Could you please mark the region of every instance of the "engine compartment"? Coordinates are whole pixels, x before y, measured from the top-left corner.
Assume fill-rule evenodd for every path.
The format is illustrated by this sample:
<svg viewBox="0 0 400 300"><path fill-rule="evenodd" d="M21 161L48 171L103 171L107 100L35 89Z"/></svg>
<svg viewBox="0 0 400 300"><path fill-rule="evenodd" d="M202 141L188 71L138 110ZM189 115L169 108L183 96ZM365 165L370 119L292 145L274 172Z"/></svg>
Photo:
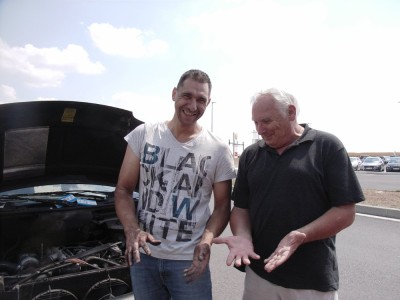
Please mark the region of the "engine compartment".
<svg viewBox="0 0 400 300"><path fill-rule="evenodd" d="M66 208L54 210L30 211L19 211L15 213L2 214L0 220L2 236L0 251L0 299L108 299L127 292L131 289L129 272L124 255L124 236L122 228L114 212L114 206L96 208L84 207L77 209Z"/></svg>

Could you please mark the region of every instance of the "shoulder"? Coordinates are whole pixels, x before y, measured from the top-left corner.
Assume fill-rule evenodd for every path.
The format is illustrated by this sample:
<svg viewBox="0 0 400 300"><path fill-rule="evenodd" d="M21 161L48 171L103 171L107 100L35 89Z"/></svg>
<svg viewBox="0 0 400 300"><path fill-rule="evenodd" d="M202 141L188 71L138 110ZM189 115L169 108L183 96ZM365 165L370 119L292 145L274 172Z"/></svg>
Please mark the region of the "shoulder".
<svg viewBox="0 0 400 300"><path fill-rule="evenodd" d="M129 140L136 136L140 135L143 131L144 133L145 124L143 123L141 124L136 127L125 136L125 140Z"/></svg>
<svg viewBox="0 0 400 300"><path fill-rule="evenodd" d="M329 132L324 131L311 128L307 125L301 125L305 127L305 130L302 136L299 141L300 143L302 142L306 142L310 141L320 145L335 145L339 147L343 147L343 145L340 139L335 135Z"/></svg>
<svg viewBox="0 0 400 300"><path fill-rule="evenodd" d="M151 135L156 132L163 133L168 130L168 128L166 122L159 122L155 123L144 123L134 129L136 130L145 133L147 134L145 135Z"/></svg>
<svg viewBox="0 0 400 300"><path fill-rule="evenodd" d="M259 156L260 150L261 152L263 148L266 152L266 147L265 143L262 139L246 147L241 154L239 160L240 164L243 164L248 165L252 163L256 163Z"/></svg>
<svg viewBox="0 0 400 300"><path fill-rule="evenodd" d="M166 126L161 122L157 123L143 123L139 125L135 128L127 135L125 139L132 139L137 138L141 139L145 136L151 136L154 132L161 131L165 131Z"/></svg>
<svg viewBox="0 0 400 300"><path fill-rule="evenodd" d="M324 131L319 130L311 129L314 130L316 133L315 137L316 141L326 144L336 145L340 147L343 147L343 144L339 138L335 135L331 133Z"/></svg>
<svg viewBox="0 0 400 300"><path fill-rule="evenodd" d="M315 136L312 144L310 150L313 150L309 153L317 153L322 154L326 161L332 161L337 162L347 160L347 151L344 145L339 138L335 135L331 133L325 131L317 130L311 130L314 131Z"/></svg>
<svg viewBox="0 0 400 300"><path fill-rule="evenodd" d="M246 147L243 152L242 155L248 156L249 155L253 155L258 152L261 151L259 150L266 147L265 143L262 139Z"/></svg>
<svg viewBox="0 0 400 300"><path fill-rule="evenodd" d="M228 144L224 142L221 138L208 130L203 128L201 136L209 143L211 143L216 146L219 147L228 148Z"/></svg>

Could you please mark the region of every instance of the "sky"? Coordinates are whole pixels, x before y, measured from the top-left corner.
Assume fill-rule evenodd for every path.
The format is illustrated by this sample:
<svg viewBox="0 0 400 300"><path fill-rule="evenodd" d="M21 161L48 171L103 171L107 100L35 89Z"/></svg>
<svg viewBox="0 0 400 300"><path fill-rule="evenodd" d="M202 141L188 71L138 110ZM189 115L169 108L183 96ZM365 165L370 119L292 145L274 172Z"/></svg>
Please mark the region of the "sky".
<svg viewBox="0 0 400 300"><path fill-rule="evenodd" d="M174 106L171 96L181 74L190 69L200 69L209 74L213 85L210 104L200 122L206 128L212 131L234 150L239 152L253 142L255 128L251 118L250 99L254 93L273 87L285 90L297 98L300 106L299 123L308 123L313 128L333 133L340 139L349 152L400 152L400 1L394 0L194 0L0 0L0 103L42 100L68 100L98 103L130 110L136 118L146 122L154 122L172 119ZM241 144L233 149L233 143Z"/></svg>

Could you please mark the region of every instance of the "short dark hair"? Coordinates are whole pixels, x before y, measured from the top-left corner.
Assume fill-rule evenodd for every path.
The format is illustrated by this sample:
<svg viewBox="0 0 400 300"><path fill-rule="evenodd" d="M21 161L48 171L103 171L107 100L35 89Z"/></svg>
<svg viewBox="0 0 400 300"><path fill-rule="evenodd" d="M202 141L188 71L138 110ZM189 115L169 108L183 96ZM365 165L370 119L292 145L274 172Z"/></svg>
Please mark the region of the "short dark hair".
<svg viewBox="0 0 400 300"><path fill-rule="evenodd" d="M209 93L211 93L211 90L212 86L211 81L208 75L204 72L200 70L196 69L191 69L182 74L177 85L177 88L181 87L186 79L191 79L198 82L203 83L207 83L209 87Z"/></svg>

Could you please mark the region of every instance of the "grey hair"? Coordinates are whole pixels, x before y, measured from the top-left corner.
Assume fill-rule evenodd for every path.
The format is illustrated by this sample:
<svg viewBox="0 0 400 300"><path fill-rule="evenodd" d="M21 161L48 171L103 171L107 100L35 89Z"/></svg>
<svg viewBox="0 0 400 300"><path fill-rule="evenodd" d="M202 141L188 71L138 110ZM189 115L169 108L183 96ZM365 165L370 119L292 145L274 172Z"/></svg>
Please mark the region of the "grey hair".
<svg viewBox="0 0 400 300"><path fill-rule="evenodd" d="M267 95L269 95L278 102L283 113L286 114L288 110L288 106L290 105L294 105L296 109L296 118L299 114L300 110L297 99L291 94L286 92L286 91L275 88L268 88L270 89L262 90L259 92L255 93L251 99L251 103L253 104L257 101L259 97Z"/></svg>

